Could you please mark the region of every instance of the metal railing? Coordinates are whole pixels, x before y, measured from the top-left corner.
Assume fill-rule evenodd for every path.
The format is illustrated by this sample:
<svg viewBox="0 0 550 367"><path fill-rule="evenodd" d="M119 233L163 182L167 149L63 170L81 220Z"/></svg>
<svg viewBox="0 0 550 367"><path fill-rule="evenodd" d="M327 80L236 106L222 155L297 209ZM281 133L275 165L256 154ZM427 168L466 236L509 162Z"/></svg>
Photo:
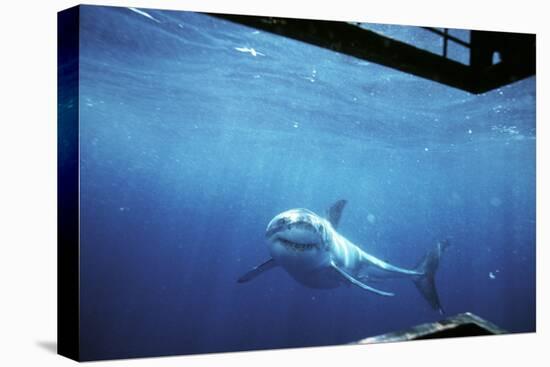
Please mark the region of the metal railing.
<svg viewBox="0 0 550 367"><path fill-rule="evenodd" d="M450 29L446 28L442 31L436 28L430 27L421 27L424 29L440 36L443 38L443 57L447 58L448 46L448 42L451 41L461 45L469 49L471 49L471 47L470 43L462 40L456 37L449 34L449 30Z"/></svg>

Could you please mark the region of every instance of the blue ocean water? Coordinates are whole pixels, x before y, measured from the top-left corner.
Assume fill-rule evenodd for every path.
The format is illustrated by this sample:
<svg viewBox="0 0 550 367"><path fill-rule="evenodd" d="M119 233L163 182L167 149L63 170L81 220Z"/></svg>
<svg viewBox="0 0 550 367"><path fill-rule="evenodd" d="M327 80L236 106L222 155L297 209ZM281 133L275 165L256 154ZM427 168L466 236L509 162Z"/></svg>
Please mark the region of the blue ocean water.
<svg viewBox="0 0 550 367"><path fill-rule="evenodd" d="M441 300L448 315L470 311L513 333L535 331L535 77L477 96L354 58L196 13L85 6L81 8L80 81L81 351L83 359L114 358L340 344L442 318L428 306L411 283L404 280L386 283L382 288L396 292L396 297L380 297L351 286L330 290L307 289L277 268L246 284L237 284L237 277L269 258L264 232L269 219L288 208L306 207L320 214L337 199L349 200L338 230L369 253L403 267L412 267L439 239L450 238L452 245L443 257L436 280Z"/></svg>

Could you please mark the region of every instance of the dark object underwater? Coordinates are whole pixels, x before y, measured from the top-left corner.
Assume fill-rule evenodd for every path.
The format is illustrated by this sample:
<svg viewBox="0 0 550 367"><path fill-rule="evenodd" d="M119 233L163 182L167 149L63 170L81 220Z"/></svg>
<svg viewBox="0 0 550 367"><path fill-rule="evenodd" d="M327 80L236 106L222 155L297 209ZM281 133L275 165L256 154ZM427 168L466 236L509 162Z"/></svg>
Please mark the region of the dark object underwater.
<svg viewBox="0 0 550 367"><path fill-rule="evenodd" d="M458 337L477 336L505 334L506 331L486 320L469 312L465 312L445 319L437 322L421 324L408 329L403 330L366 338L350 344L364 344L418 340L446 338Z"/></svg>

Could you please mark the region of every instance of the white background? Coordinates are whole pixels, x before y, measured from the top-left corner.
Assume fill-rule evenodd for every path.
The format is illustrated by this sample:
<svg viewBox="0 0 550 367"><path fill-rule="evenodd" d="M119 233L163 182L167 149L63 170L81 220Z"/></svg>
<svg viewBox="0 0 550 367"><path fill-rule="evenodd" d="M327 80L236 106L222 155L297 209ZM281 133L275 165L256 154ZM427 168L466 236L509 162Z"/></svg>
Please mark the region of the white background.
<svg viewBox="0 0 550 367"><path fill-rule="evenodd" d="M54 0L30 2L13 0L2 4L0 19L1 104L0 121L0 273L0 366L63 366L75 363L54 353L56 336L56 12L78 3L71 1ZM288 1L200 0L144 1L87 1L96 4L206 11L419 25L530 32L538 34L537 107L537 202L538 333L534 334L350 347L310 348L271 352L253 352L195 356L140 359L97 363L98 366L155 365L201 366L226 365L232 366L324 365L366 365L459 366L466 364L505 365L541 365L543 360L547 363L550 355L548 285L549 272L543 267L550 266L547 247L548 233L548 176L544 157L548 156L548 36L548 14L543 1L524 0L511 2L478 0L436 1L415 0L327 1ZM365 315L364 322L379 315Z"/></svg>

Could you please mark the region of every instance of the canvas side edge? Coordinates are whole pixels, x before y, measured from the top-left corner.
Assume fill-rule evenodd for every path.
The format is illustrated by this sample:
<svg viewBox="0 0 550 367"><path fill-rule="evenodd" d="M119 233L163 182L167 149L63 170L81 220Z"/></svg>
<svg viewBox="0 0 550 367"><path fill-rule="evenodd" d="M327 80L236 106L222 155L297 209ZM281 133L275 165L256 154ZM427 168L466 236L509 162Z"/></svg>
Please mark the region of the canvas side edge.
<svg viewBox="0 0 550 367"><path fill-rule="evenodd" d="M79 33L80 7L76 6L62 11L57 14L58 29L58 54L57 69L58 91L58 121L57 130L58 134L57 203L58 210L57 219L57 261L57 353L74 360L80 360L79 294L79 142Z"/></svg>

